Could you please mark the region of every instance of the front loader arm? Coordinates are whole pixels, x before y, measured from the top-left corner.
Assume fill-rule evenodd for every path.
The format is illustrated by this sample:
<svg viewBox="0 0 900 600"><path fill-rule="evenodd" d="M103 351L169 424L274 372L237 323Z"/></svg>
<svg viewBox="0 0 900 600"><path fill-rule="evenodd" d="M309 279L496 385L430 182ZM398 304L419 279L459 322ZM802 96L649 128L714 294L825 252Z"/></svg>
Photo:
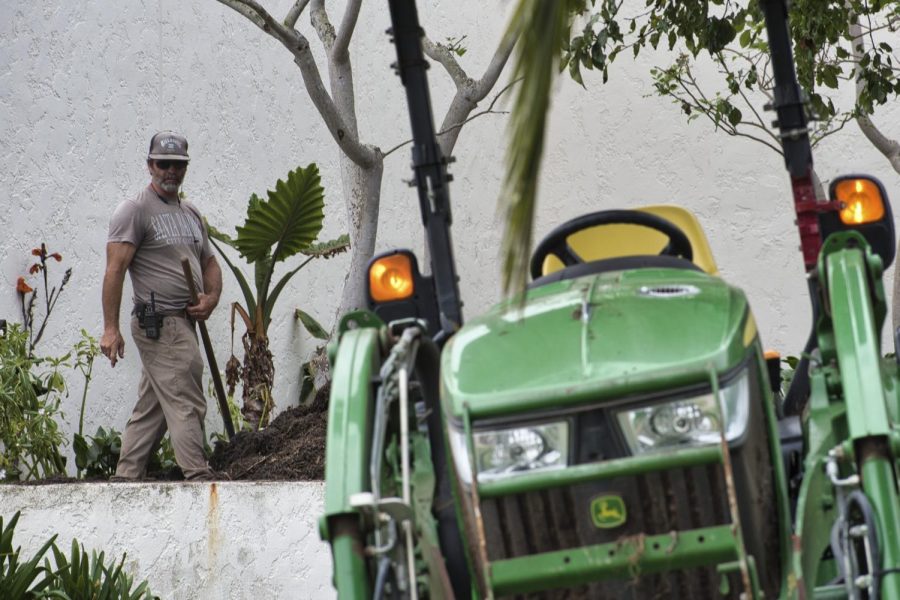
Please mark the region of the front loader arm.
<svg viewBox="0 0 900 600"><path fill-rule="evenodd" d="M326 491L324 516L320 520L320 536L331 545L334 564L334 583L340 598L367 599L372 597L364 554L365 540L361 530L359 513L350 506L350 498L355 494L370 491L368 467L370 460L372 421L374 413L374 398L373 377L377 374L381 359L379 328L363 327L343 332L332 363L332 383L329 405L325 475Z"/></svg>

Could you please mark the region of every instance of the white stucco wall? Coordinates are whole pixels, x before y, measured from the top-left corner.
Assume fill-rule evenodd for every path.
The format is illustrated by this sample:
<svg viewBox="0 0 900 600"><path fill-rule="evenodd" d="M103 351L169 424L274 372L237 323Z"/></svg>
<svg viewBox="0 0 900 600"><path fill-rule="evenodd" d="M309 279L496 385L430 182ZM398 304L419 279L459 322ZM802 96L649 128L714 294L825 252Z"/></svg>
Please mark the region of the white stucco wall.
<svg viewBox="0 0 900 600"><path fill-rule="evenodd" d="M84 484L33 486L0 486L1 513L6 523L18 509L22 512L14 534L14 547L21 547L20 560L27 560L54 534L58 547L68 555L73 537L88 550L105 551L107 564L127 554L124 567L138 582L147 579L153 593L166 600L239 600L255 598L323 600L336 597L331 582L331 558L328 546L319 540L317 520L324 497L324 484L305 482L221 482L212 484Z"/></svg>
<svg viewBox="0 0 900 600"><path fill-rule="evenodd" d="M100 299L107 222L114 206L147 183L144 159L150 134L161 128L175 128L188 136L192 158L184 190L214 225L228 231L242 222L249 194L262 193L295 166L315 161L320 165L327 201L324 240L345 232L336 148L302 87L299 72L287 52L244 19L213 0L147 0L126 3L38 1L0 4L0 179L7 209L0 212L0 318L19 320L15 281L31 264L30 249L44 240L75 272L53 315L42 351L63 353L76 341L82 326L99 338L102 326ZM667 59L644 54L636 65L623 56L614 66L609 86L588 73L586 91L563 77L554 103L536 231L538 237L563 220L589 210L676 201L694 210L706 228L723 276L747 289L766 346L797 355L809 329L808 305L787 179L779 156L757 144L716 134L707 123L687 124L678 107L652 96L647 70ZM454 234L466 314L474 315L499 298L497 197L502 168L506 116L488 115L466 126L456 148L453 175ZM361 138L387 149L410 137L403 90L388 65L396 59L387 37L388 17L383 2L367 2L352 44ZM296 403L298 367L317 344L292 319L293 307L303 307L330 327L341 287L347 256L308 265L278 303L271 331L276 365L276 401L282 408ZM488 10L480 0L420 2L421 20L434 40L468 34L462 65L479 77L504 26L502 2ZM410 177L408 148L386 158L378 249L422 244L415 193L402 181ZM124 428L140 372L134 346L126 333L126 359L114 369L98 363L88 399L86 431L101 425ZM900 178L852 125L826 142L816 156L818 171L826 180L839 173L866 171L879 174L890 193L900 190ZM222 305L208 325L222 366L229 350L227 303L241 298L227 271ZM430 72L436 116L439 122L452 94L450 83L435 67ZM900 137L900 110L896 104L880 112L876 120L892 137ZM63 405L70 421L76 423L82 383L72 376L72 395ZM275 15L284 15L291 1L267 2ZM210 430L222 427L213 405L208 418ZM317 42L304 17L301 26L316 48Z"/></svg>

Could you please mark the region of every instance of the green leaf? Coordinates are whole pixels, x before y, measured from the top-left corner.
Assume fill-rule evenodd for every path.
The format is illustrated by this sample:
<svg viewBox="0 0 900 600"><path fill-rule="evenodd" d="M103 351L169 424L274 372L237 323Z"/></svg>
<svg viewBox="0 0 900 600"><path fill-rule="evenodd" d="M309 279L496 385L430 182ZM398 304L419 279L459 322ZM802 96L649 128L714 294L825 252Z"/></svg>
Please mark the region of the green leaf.
<svg viewBox="0 0 900 600"><path fill-rule="evenodd" d="M301 252L305 255L312 257L328 259L336 255L347 251L350 247L350 239L348 234L343 234L337 238L329 241L312 244Z"/></svg>
<svg viewBox="0 0 900 600"><path fill-rule="evenodd" d="M274 262L279 262L299 252L310 245L316 238L321 228L324 215L324 191L321 185L318 168L314 162L305 168L299 167L289 173L286 180L278 180L274 190L268 190L268 200L263 201L254 195L250 199L246 221L242 227L237 227L236 248L248 261L255 262L271 255Z"/></svg>
<svg viewBox="0 0 900 600"><path fill-rule="evenodd" d="M751 42L752 34L751 30L747 29L749 30L744 30L739 39L739 43L742 48L745 48L749 46Z"/></svg>
<svg viewBox="0 0 900 600"><path fill-rule="evenodd" d="M207 230L209 237L213 240L217 240L230 246L233 248L237 249L235 240L226 234L220 231L211 225L210 225L207 220L206 224Z"/></svg>
<svg viewBox="0 0 900 600"><path fill-rule="evenodd" d="M310 315L297 307L295 310L295 316L304 326L311 335L319 339L326 340L329 336L325 329Z"/></svg>
<svg viewBox="0 0 900 600"><path fill-rule="evenodd" d="M235 266L230 260L219 245L211 238L210 240L212 245L217 251L226 263L238 282L240 288L244 297L246 307L249 314L255 313L256 305L255 294L251 289L242 271Z"/></svg>
<svg viewBox="0 0 900 600"><path fill-rule="evenodd" d="M737 126L741 122L742 118L742 114L740 110L736 107L732 107L728 114L728 118L729 122L732 126Z"/></svg>

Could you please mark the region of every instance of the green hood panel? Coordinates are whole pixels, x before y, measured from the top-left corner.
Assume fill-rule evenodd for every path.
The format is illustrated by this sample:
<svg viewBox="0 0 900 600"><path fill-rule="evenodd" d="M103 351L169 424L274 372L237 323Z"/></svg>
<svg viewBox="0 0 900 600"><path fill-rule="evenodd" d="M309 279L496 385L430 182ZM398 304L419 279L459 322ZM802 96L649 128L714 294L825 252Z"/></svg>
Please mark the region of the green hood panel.
<svg viewBox="0 0 900 600"><path fill-rule="evenodd" d="M561 407L708 381L710 367L719 373L736 366L746 354L746 348L757 336L743 292L704 272L670 269L642 269L607 273L550 284L528 291L525 303L519 308L519 298L505 302L469 323L453 336L442 353L443 408L453 418L461 418L466 403L471 416L483 418Z"/></svg>

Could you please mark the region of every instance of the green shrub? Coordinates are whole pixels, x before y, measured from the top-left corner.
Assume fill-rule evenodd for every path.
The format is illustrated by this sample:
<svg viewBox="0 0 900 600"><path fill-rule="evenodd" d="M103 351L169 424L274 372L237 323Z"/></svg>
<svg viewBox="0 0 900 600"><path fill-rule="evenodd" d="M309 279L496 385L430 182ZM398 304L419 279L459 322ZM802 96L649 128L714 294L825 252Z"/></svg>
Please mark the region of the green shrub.
<svg viewBox="0 0 900 600"><path fill-rule="evenodd" d="M66 443L57 421L63 416L59 409L61 396L66 391L65 382L60 372L70 355L59 358L37 358L29 353L29 334L19 324L9 324L0 335L0 480L14 480L46 477L65 473L65 459L60 449Z"/></svg>
<svg viewBox="0 0 900 600"><path fill-rule="evenodd" d="M68 557L55 545L56 535L52 536L27 562L19 563L20 548L13 548L13 533L21 513L17 512L6 526L0 516L0 599L52 598L79 600L159 600L151 592L146 580L134 587L133 578L123 571L125 555L117 562L106 563L105 553L92 551L89 559L85 548L76 541L72 541L71 553ZM52 550L53 566L46 556L48 550Z"/></svg>

